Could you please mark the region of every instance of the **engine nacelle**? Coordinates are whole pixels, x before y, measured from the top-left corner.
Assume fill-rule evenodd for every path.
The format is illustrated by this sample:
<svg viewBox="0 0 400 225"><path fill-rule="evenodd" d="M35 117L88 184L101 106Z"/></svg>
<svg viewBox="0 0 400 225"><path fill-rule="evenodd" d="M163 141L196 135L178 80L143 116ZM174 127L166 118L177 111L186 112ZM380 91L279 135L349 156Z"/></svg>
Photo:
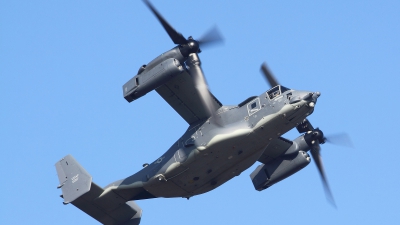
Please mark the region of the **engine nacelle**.
<svg viewBox="0 0 400 225"><path fill-rule="evenodd" d="M151 68L147 68L141 73L135 76L123 85L123 94L125 99L129 102L131 102L143 96L149 92L157 88L163 84L168 81L173 77L183 72L184 68L178 60L173 58L169 58L155 66Z"/></svg>
<svg viewBox="0 0 400 225"><path fill-rule="evenodd" d="M309 164L311 160L309 155L303 151L299 151L298 154L294 154L280 157L268 164L263 164L257 167L255 171L252 172L250 176L252 180L254 186L256 190L260 191L265 189L282 180L292 175L302 169Z"/></svg>

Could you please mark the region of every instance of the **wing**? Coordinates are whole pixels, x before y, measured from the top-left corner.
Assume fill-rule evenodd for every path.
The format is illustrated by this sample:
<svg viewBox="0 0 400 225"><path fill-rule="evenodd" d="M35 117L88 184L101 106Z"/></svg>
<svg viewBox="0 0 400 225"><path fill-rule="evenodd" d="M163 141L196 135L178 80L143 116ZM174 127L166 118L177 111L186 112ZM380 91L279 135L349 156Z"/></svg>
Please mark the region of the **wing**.
<svg viewBox="0 0 400 225"><path fill-rule="evenodd" d="M271 142L264 151L264 153L260 156L261 157L257 160L262 163L267 164L275 159L281 155L289 149L293 143L293 142L284 138L280 137L276 139L271 141Z"/></svg>
<svg viewBox="0 0 400 225"><path fill-rule="evenodd" d="M166 83L156 89L157 93L184 119L189 125L199 120L205 119L211 116L206 104L202 99L201 92L195 86L194 80L186 69L184 72L176 76ZM214 96L211 92L208 92L211 100L210 104L216 109L220 108L222 105Z"/></svg>

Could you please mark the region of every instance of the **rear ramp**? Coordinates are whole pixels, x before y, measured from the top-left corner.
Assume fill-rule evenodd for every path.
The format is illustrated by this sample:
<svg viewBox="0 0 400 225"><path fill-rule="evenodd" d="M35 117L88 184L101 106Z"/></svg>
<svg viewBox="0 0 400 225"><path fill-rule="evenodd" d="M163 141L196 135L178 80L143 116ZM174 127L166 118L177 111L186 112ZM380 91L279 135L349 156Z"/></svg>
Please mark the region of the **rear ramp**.
<svg viewBox="0 0 400 225"><path fill-rule="evenodd" d="M127 201L110 189L105 190L92 182L92 177L71 155L67 155L55 164L60 184L58 187L62 189L62 196L64 199L64 204L68 204L70 203L86 213L104 225L137 225L140 223L142 212L141 208L133 201Z"/></svg>

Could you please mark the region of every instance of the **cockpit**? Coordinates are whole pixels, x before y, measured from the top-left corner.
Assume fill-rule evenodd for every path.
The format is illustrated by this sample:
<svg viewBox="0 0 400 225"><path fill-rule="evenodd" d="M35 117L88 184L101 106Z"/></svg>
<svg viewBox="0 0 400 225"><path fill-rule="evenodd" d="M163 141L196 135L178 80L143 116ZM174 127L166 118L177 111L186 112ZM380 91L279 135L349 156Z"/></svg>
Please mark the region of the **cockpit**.
<svg viewBox="0 0 400 225"><path fill-rule="evenodd" d="M287 91L292 89L290 89L280 85L278 85L274 87L267 91L267 96L268 94L269 99L271 99L271 100L278 97L282 95L282 93L286 92Z"/></svg>

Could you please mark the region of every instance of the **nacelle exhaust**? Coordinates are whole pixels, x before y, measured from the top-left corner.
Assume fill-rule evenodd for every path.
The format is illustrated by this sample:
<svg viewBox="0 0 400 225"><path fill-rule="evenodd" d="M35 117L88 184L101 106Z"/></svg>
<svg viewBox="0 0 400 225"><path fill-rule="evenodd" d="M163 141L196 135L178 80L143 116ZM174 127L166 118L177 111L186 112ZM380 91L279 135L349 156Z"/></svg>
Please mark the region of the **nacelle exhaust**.
<svg viewBox="0 0 400 225"><path fill-rule="evenodd" d="M142 70L139 74L135 76L123 85L123 95L125 99L129 102L131 102L143 96L149 92L157 88L165 83L175 76L183 72L184 68L178 60L173 58L169 58L150 69L147 68Z"/></svg>
<svg viewBox="0 0 400 225"><path fill-rule="evenodd" d="M267 188L292 175L302 169L309 164L311 160L309 155L303 151L299 151L298 154L295 154L287 156L282 156L276 159L268 164L263 164L257 167L255 171L252 172L250 176L252 180L254 186L256 190L261 191Z"/></svg>

